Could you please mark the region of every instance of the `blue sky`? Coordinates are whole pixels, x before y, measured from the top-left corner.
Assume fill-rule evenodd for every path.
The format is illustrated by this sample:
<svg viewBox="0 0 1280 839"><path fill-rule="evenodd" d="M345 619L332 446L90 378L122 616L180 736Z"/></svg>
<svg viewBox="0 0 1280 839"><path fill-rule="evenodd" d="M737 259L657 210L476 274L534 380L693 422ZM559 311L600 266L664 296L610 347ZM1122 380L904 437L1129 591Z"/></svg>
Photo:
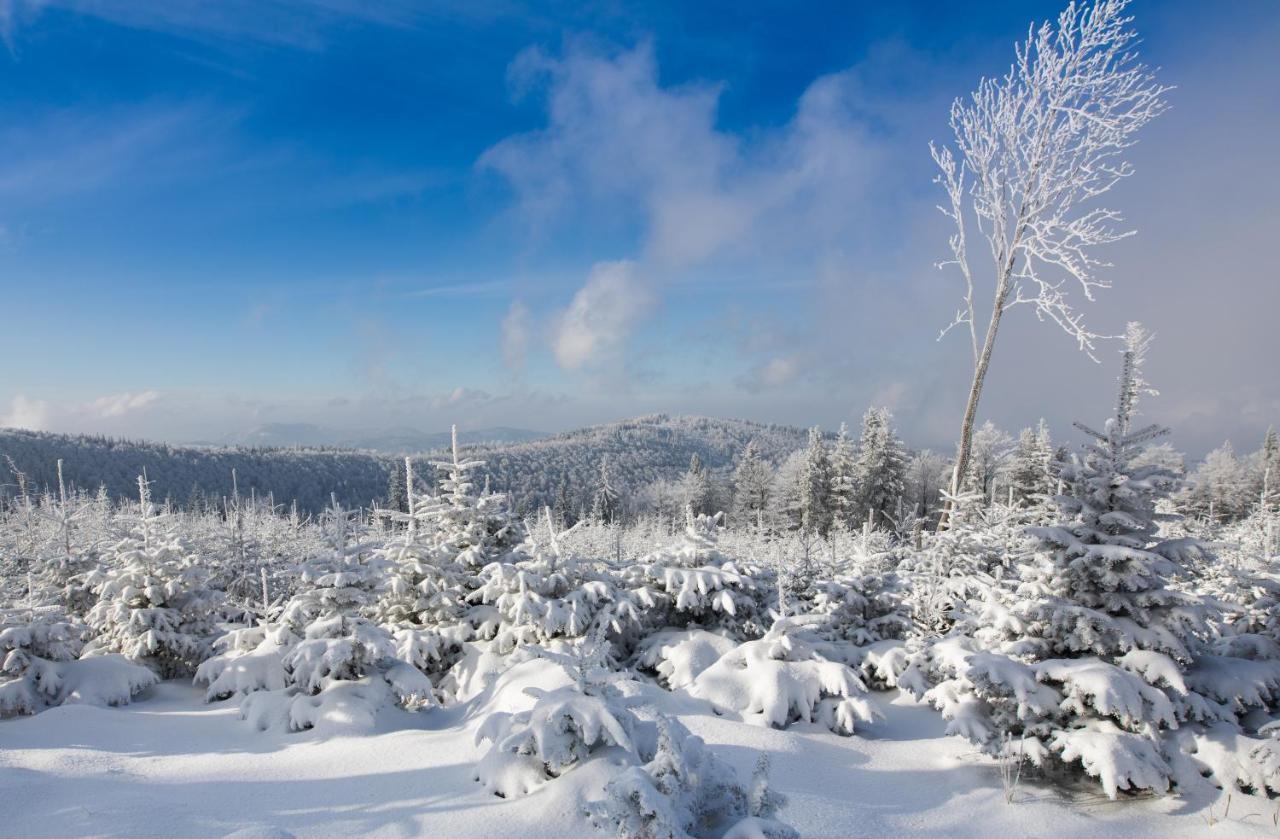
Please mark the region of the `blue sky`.
<svg viewBox="0 0 1280 839"><path fill-rule="evenodd" d="M854 422L871 402L889 404L913 443L946 447L968 385L961 340L934 340L957 302L955 281L932 267L946 249L926 142L947 139L946 107L986 73L1002 72L1028 22L1057 14L1057 3L552 4L288 2L0 2L6 82L0 89L0 301L7 313L0 335L0 422L178 440L209 439L265 422L310 422L344 428L507 424L550 430L654 411L722 414L801 424ZM1139 173L1113 194L1140 235L1110 251L1116 288L1088 312L1106 332L1141 318L1158 332L1151 377L1165 394L1149 411L1180 427L1179 443L1194 451L1230 435L1247 447L1280 412L1273 330L1277 286L1269 239L1277 220L1275 162L1280 6L1269 2L1137 2L1133 5L1145 57L1177 91L1132 157ZM1046 415L1056 427L1106 409L1115 364L1095 365L1027 314L1003 337L982 414L1012 428Z"/></svg>

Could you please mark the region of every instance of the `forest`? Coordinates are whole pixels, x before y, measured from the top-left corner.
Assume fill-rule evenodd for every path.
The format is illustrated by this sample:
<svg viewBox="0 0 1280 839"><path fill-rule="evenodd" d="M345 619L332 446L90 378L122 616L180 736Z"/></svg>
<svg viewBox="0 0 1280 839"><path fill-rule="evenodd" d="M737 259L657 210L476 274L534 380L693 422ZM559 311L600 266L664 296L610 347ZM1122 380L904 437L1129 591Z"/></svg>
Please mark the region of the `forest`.
<svg viewBox="0 0 1280 839"><path fill-rule="evenodd" d="M1169 110L1173 88L1147 63L1127 0L1091 0L1026 29L1005 68L950 104L950 139L919 149L931 172L948 314L937 337L960 351L913 367L904 348L877 348L879 308L904 347L923 297L892 299L869 282L838 320L810 319L799 331L865 331L866 359L784 343L783 310L751 296L809 287L786 277L756 286L736 264L731 306L672 267L720 234L752 260L774 244L771 227L826 227L794 207L833 177L902 175L881 156L846 167L851 136L872 147L884 126L860 113L875 104L889 121L905 67L915 73L970 43L948 36L914 52L881 43L895 68L889 81L855 70L818 77L778 128L777 112L736 134L730 84L660 84L651 41L607 59L566 35L564 59L528 46L504 70L520 120L539 110L521 97L545 84L547 125L489 137L458 176L432 167L383 182L349 157L361 194L390 189L397 212L419 212L432 189L450 198L428 214L440 226L487 200L466 178L480 169L510 181L514 210L548 222L573 190L606 193L660 219L635 258L596 263L566 307L534 314L527 303L552 287L527 252L518 254L520 282L456 281L403 292L389 271L307 281L236 309L234 271L190 283L186 299L112 293L103 310L127 300L134 323L86 353L38 316L13 316L0 339L39 322L40 348L13 370L75 369L36 400L18 391L0 434L0 792L12 836L197 836L249 839L374 835L772 839L866 836L1264 836L1280 831L1280 442L1266 380L1230 405L1240 424L1189 388L1185 351L1169 377L1158 360L1194 342L1213 378L1229 341L1153 332L1142 324L1162 311L1154 279L1112 268L1132 232L1110 203L1141 132ZM428 26L406 9L306 5L315 30L289 28L298 9L285 2L254 9L256 26L178 4L158 18L104 3L0 13L11 60L44 47L41 32L107 26L137 60L116 84L149 77L145 61L178 59L193 77L268 52L260 72L230 73L246 90L279 70L333 68L324 35L379 36L376 53L426 52L394 39L502 23L437 9ZM323 120L232 166L183 148L182 168L205 170L218 195L193 228L232 218L255 230L292 211L323 216L335 199L309 178L288 212L217 192L245 172L262 179L310 156L296 138L340 131ZM480 418L443 438L398 426L383 435L277 422L230 445L181 445L76 431L179 421L187 440L231 416L278 417L301 406L390 428L404 410ZM716 405L726 381L798 425L658 412L552 434L521 430L530 406L656 409L662 358L681 400ZM429 76L419 68L348 85L346 52L313 99L367 117ZM156 356L172 352L190 386L83 398L85 357L168 382ZM1050 380L1028 335L1061 337L1109 396L1093 405L1078 380ZM844 394L799 398L897 362L921 381L866 390L853 417ZM427 300L433 344L403 341L363 307L373 299L402 313ZM484 377L498 367L510 394L459 386L436 395L399 387L396 374ZM615 229L575 217L569 254L630 242L621 211ZM1001 428L1001 388L1058 408L1028 428ZM1117 319L1094 303L1115 277L1142 289L1143 306ZM1215 417L1216 450L1181 452L1178 421ZM493 62L474 28L441 84ZM501 321L501 361L474 357L479 319ZM319 355L351 336L318 325L349 315L356 360ZM58 228L0 226L0 252ZM368 391L355 397L327 392L345 363ZM580 117L602 102L623 112L611 133ZM184 46L138 56L130 45L161 32ZM280 400L213 392L227 374ZM940 423L949 431L937 452L905 438ZM271 445L291 430L350 446ZM650 154L679 157L677 177L653 177ZM370 220L342 205L335 241ZM399 123L383 137L388 156L414 145ZM72 172L108 171L127 141ZM916 385L947 390L947 399L900 403ZM667 299L636 276L668 267ZM466 107L470 119L473 101L451 88L435 107ZM32 281L20 300L64 305ZM576 389L577 398L540 391L539 380ZM249 258L273 252L244 234ZM731 350L701 334L735 333ZM714 378L685 369L710 358Z"/></svg>

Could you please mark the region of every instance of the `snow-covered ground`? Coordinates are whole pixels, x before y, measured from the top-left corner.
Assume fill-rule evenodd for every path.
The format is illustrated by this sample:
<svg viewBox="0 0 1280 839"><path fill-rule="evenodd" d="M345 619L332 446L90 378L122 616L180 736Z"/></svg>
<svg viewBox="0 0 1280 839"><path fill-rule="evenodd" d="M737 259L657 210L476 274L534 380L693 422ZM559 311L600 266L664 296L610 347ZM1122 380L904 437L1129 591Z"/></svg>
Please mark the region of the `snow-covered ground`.
<svg viewBox="0 0 1280 839"><path fill-rule="evenodd" d="M0 834L25 837L61 836L216 837L247 829L249 836L326 836L565 837L594 835L581 815L580 798L595 780L591 762L523 798L508 801L490 795L473 778L473 765L484 749L474 744L474 732L487 709L487 697L454 708L413 714L385 708L374 731L346 736L258 731L240 719L237 701L204 704L202 690L180 682L164 682L124 709L67 705L30 717L0 722L0 800L8 802ZM1209 827L1210 812L1199 803L1176 797L1109 801L1093 788L1074 797L1024 782L1013 804L1007 804L996 767L959 738L944 738L939 714L894 693L876 695L886 718L855 737L841 738L818 726L798 725L784 732L713 715L704 702L655 690L664 711L674 714L747 778L761 749L771 753L773 787L791 799L781 816L805 837L959 836L1058 837L1117 836L1162 837L1274 835L1273 810L1259 799L1237 796L1228 821Z"/></svg>

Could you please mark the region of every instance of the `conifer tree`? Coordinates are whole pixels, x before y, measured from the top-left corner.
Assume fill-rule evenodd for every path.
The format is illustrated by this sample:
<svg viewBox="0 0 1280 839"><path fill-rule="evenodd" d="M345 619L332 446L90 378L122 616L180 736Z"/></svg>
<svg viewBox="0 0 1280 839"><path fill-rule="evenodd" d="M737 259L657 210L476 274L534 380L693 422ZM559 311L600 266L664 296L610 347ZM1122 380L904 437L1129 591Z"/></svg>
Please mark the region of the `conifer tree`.
<svg viewBox="0 0 1280 839"><path fill-rule="evenodd" d="M613 486L609 468L609 460L607 454L602 457L601 464L600 482L593 499L593 519L600 522L611 524L617 523L621 514L621 495Z"/></svg>
<svg viewBox="0 0 1280 839"><path fill-rule="evenodd" d="M393 512L408 513L408 497L405 479L405 472L397 463L391 470L389 475L387 495L385 502L387 509Z"/></svg>
<svg viewBox="0 0 1280 839"><path fill-rule="evenodd" d="M892 427L892 416L885 408L870 408L864 416L855 478L858 494L856 513L859 521L883 522L894 517L899 500L905 490L906 458L904 449Z"/></svg>
<svg viewBox="0 0 1280 839"><path fill-rule="evenodd" d="M1013 503L1023 507L1033 506L1054 492L1056 481L1050 476L1050 460L1053 454L1052 445L1045 422L1041 420L1037 430L1025 429L1020 434L1008 475Z"/></svg>
<svg viewBox="0 0 1280 839"><path fill-rule="evenodd" d="M164 679L191 673L209 654L222 594L208 586L209 570L179 537L161 527L168 515L157 515L145 476L139 476L139 512L134 533L109 550L102 569L88 579L98 601L89 611L85 620L96 636L87 649L91 653L118 653L155 669Z"/></svg>
<svg viewBox="0 0 1280 839"><path fill-rule="evenodd" d="M800 487L800 523L803 530L826 537L833 523L832 498L832 477L831 464L826 445L819 427L815 426L809 431L809 443L806 452Z"/></svg>
<svg viewBox="0 0 1280 839"><path fill-rule="evenodd" d="M1263 655L1249 662L1209 648L1211 605L1197 595L1170 586L1184 556L1208 550L1187 539L1164 540L1158 533L1156 505L1176 487L1177 477L1159 465L1131 466L1146 443L1168 432L1158 425L1132 428L1139 396L1149 391L1140 374L1149 335L1133 327L1127 336L1119 400L1114 414L1101 432L1076 424L1095 441L1060 469L1066 491L1055 498L1062 516L1059 524L1028 529L1039 542L1033 560L1023 565L1017 589L995 587L978 631L941 640L910 667L898 683L937 705L949 721L948 732L964 736L994 755L1016 755L1055 772L1082 772L1097 779L1112 798L1121 790L1164 790L1174 781L1179 749L1173 734L1198 722L1223 724L1222 737L1248 705L1268 702L1280 680L1280 663Z"/></svg>
<svg viewBox="0 0 1280 839"><path fill-rule="evenodd" d="M763 524L765 512L768 508L773 480L772 468L760 458L757 444L753 438L745 447L733 474L733 492L734 510L739 521L759 527Z"/></svg>
<svg viewBox="0 0 1280 839"><path fill-rule="evenodd" d="M689 468L684 476L683 485L686 506L692 508L694 515L708 515L712 513L712 489L710 475L696 451L691 457Z"/></svg>
<svg viewBox="0 0 1280 839"><path fill-rule="evenodd" d="M861 523L858 519L857 455L846 424L842 422L831 454L832 490L832 511L835 524L850 530L857 528Z"/></svg>

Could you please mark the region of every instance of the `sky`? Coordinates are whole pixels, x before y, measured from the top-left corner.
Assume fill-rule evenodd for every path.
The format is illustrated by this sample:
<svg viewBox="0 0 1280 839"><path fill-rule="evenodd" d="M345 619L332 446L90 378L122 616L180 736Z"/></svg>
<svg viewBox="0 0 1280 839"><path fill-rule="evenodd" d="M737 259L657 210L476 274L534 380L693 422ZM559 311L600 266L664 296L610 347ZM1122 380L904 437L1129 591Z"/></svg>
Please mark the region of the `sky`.
<svg viewBox="0 0 1280 839"><path fill-rule="evenodd" d="M551 431L654 412L728 416L801 425L856 423L870 404L888 406L909 443L949 451L957 432L972 364L960 334L937 339L961 300L959 276L941 268L949 233L927 143L948 140L949 103L1007 67L1029 23L1057 15L1057 3L544 3L471 2L0 0L0 338L0 425L176 441L220 439L266 423L301 422L348 430L512 426ZM1148 418L1173 426L1176 446L1197 455L1227 439L1250 451L1280 414L1274 233L1279 227L1280 3L1134 0L1142 56L1171 90L1169 111L1147 127L1129 157L1137 172L1106 197L1138 234L1106 249L1108 289L1082 308L1095 331L1112 335L1139 319L1157 334L1146 376L1162 393L1144 406ZM1105 419L1118 373L1118 343L1104 341L1094 362L1053 326L1015 309L1002 330L978 416L1015 431L1045 416L1055 429Z"/></svg>

